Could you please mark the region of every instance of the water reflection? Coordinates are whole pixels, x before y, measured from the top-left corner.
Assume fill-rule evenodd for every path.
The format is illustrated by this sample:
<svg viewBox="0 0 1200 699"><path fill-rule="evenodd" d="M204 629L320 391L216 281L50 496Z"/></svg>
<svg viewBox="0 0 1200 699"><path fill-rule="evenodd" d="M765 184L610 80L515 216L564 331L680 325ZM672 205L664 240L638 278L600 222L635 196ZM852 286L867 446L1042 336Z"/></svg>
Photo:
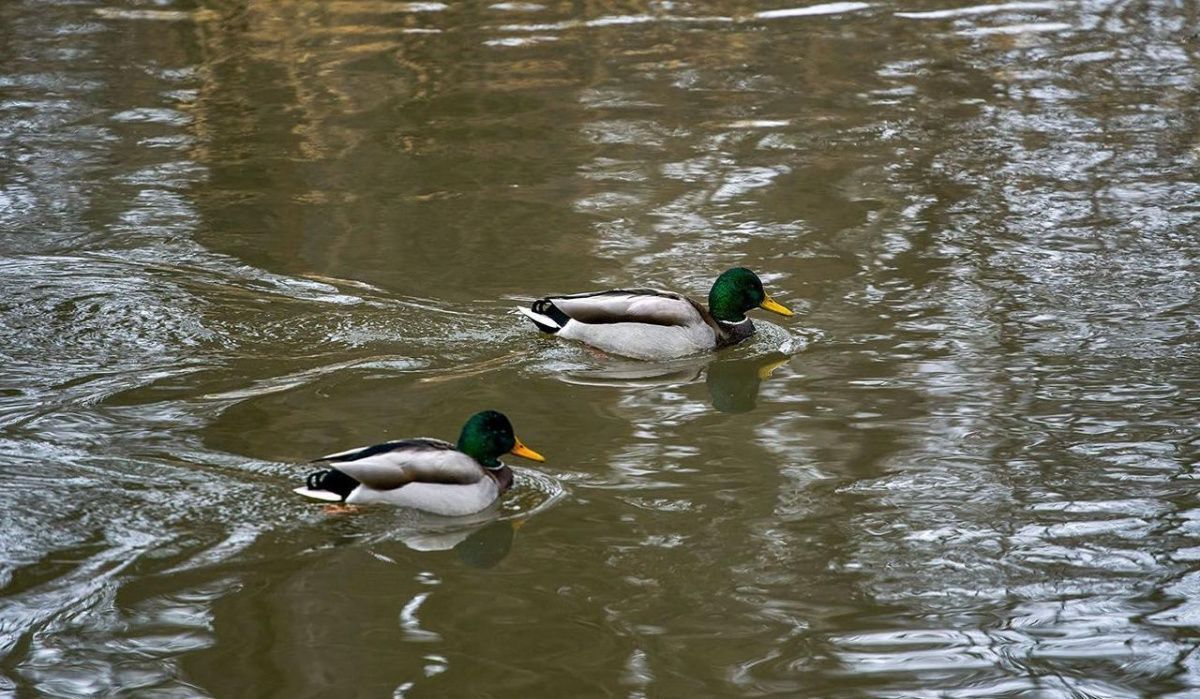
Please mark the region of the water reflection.
<svg viewBox="0 0 1200 699"><path fill-rule="evenodd" d="M464 564L481 569L492 568L507 556L512 547L516 530L521 526L523 520L503 520L494 522L472 532L465 538L454 546L455 553Z"/></svg>
<svg viewBox="0 0 1200 699"><path fill-rule="evenodd" d="M382 505L370 505L342 508L310 505L304 509L311 513L322 513L316 520L317 525L334 537L327 542L336 547L364 547L374 555L393 561L409 556L398 553L397 544L412 552L431 553L453 550L460 561L474 568L492 568L504 559L512 549L516 531L550 508L566 494L558 480L535 471L520 468L517 472L513 488L500 499L480 512L464 516L446 517L407 508Z"/></svg>
<svg viewBox="0 0 1200 699"><path fill-rule="evenodd" d="M453 551L458 560L470 567L483 569L495 567L509 554L513 546L516 531L527 524L531 515L516 517L505 513L498 504L488 510L469 517L448 519L419 516L414 517L398 516L392 513L362 512L334 516L350 519L362 518L367 524L355 524L351 527L340 527L339 539L347 545L364 546L373 554L394 562L392 543L398 542L411 551L426 553Z"/></svg>
<svg viewBox="0 0 1200 699"><path fill-rule="evenodd" d="M725 361L711 363L707 368L705 380L713 406L720 411L728 413L748 412L756 407L760 384L771 376L774 371L789 361L790 356L782 354L757 358Z"/></svg>
<svg viewBox="0 0 1200 699"><path fill-rule="evenodd" d="M703 376L711 405L720 412L733 413L748 412L756 407L761 384L778 368L788 363L791 356L781 352L769 352L765 354L748 357L733 356L716 359L709 357L696 357L668 362L628 362L616 361L601 368L565 371L558 377L563 381L574 385L643 388L658 386L667 387L696 382Z"/></svg>

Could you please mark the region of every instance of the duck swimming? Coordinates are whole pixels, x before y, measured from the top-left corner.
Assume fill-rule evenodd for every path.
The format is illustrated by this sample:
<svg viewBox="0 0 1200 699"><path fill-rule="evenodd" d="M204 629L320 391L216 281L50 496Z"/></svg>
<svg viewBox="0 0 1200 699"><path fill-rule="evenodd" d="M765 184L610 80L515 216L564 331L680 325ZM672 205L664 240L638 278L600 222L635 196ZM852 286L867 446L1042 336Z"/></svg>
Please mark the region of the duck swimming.
<svg viewBox="0 0 1200 699"><path fill-rule="evenodd" d="M721 273L708 294L708 308L681 294L653 289L612 290L571 295L542 297L527 308L519 308L541 331L581 342L609 353L641 359L660 360L720 349L739 343L754 334L754 327L746 312L757 307L785 316L793 316L793 312L767 295L758 276L745 267L736 267Z"/></svg>
<svg viewBox="0 0 1200 699"><path fill-rule="evenodd" d="M499 412L488 410L473 415L464 425L456 444L429 438L415 438L388 442L327 455L315 461L328 463L331 467L308 474L305 486L296 488L294 492L316 500L354 504L380 503L403 506L445 516L460 516L482 511L512 486L514 476L510 468L498 460L502 454L512 454L540 462L545 458L519 441L507 417Z"/></svg>

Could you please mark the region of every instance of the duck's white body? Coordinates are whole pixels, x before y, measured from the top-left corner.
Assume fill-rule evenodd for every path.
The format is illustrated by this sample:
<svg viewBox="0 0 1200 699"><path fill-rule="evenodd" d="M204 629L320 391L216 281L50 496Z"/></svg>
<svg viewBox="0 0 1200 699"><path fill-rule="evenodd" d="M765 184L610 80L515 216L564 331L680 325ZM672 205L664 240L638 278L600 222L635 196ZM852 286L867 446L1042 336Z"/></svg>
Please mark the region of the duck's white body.
<svg viewBox="0 0 1200 699"><path fill-rule="evenodd" d="M578 341L609 353L640 359L656 360L671 359L713 350L741 339L743 330L746 337L754 331L748 318L739 323L722 323L713 319L707 310L691 299L673 292L650 289L618 290L566 296L546 297L534 303L533 308L518 308L541 329L567 339Z"/></svg>
<svg viewBox="0 0 1200 699"><path fill-rule="evenodd" d="M294 489L297 493L317 500L355 504L387 504L408 507L446 516L459 516L475 513L488 507L512 485L512 471L502 464L497 468L487 468L448 442L426 438L417 438L358 448L321 457L333 468L311 475L307 486Z"/></svg>
<svg viewBox="0 0 1200 699"><path fill-rule="evenodd" d="M386 504L414 508L446 516L459 516L476 513L488 507L502 494L495 479L485 477L471 485L451 485L424 483L411 483L401 488L388 491L380 491L361 485L344 501L349 504Z"/></svg>
<svg viewBox="0 0 1200 699"><path fill-rule="evenodd" d="M557 334L561 337L583 343L609 353L640 359L656 360L680 357L712 350L715 346L715 336L709 329L697 327L669 327L648 325L640 323L619 323L608 325L593 325L571 320Z"/></svg>

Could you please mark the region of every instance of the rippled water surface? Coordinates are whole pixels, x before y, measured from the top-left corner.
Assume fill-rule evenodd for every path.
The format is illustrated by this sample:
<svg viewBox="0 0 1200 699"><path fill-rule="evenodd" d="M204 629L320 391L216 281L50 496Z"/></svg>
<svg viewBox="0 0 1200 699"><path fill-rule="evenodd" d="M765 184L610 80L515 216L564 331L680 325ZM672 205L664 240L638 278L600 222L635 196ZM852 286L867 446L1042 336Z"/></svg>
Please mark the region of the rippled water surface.
<svg viewBox="0 0 1200 699"><path fill-rule="evenodd" d="M1200 692L1200 517L1195 485L1200 407L1200 41L1197 3L1094 0L965 4L942 0L867 2L395 2L391 0L6 0L0 16L0 691L33 696L739 696L1193 696ZM455 522L385 508L333 516L291 494L314 455L384 439L423 435L453 439L466 416L489 406L509 413L522 439L550 460L519 463L516 487L495 509ZM748 265L797 316L760 318L757 338L720 356L656 365L621 360L543 338L511 310L539 294L649 284L703 296L719 271Z"/></svg>

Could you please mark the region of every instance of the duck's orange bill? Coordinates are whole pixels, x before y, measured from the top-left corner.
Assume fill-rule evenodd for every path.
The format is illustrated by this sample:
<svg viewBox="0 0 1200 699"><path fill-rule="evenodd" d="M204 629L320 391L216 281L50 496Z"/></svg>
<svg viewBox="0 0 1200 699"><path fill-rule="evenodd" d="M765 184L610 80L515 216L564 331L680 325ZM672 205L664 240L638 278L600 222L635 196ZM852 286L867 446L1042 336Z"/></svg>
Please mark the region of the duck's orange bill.
<svg viewBox="0 0 1200 699"><path fill-rule="evenodd" d="M539 462L544 462L545 458L537 452L524 445L520 440L514 438L516 442L510 453L525 458Z"/></svg>
<svg viewBox="0 0 1200 699"><path fill-rule="evenodd" d="M792 316L795 314L791 310L775 301L768 295L760 305L760 308L785 316Z"/></svg>

